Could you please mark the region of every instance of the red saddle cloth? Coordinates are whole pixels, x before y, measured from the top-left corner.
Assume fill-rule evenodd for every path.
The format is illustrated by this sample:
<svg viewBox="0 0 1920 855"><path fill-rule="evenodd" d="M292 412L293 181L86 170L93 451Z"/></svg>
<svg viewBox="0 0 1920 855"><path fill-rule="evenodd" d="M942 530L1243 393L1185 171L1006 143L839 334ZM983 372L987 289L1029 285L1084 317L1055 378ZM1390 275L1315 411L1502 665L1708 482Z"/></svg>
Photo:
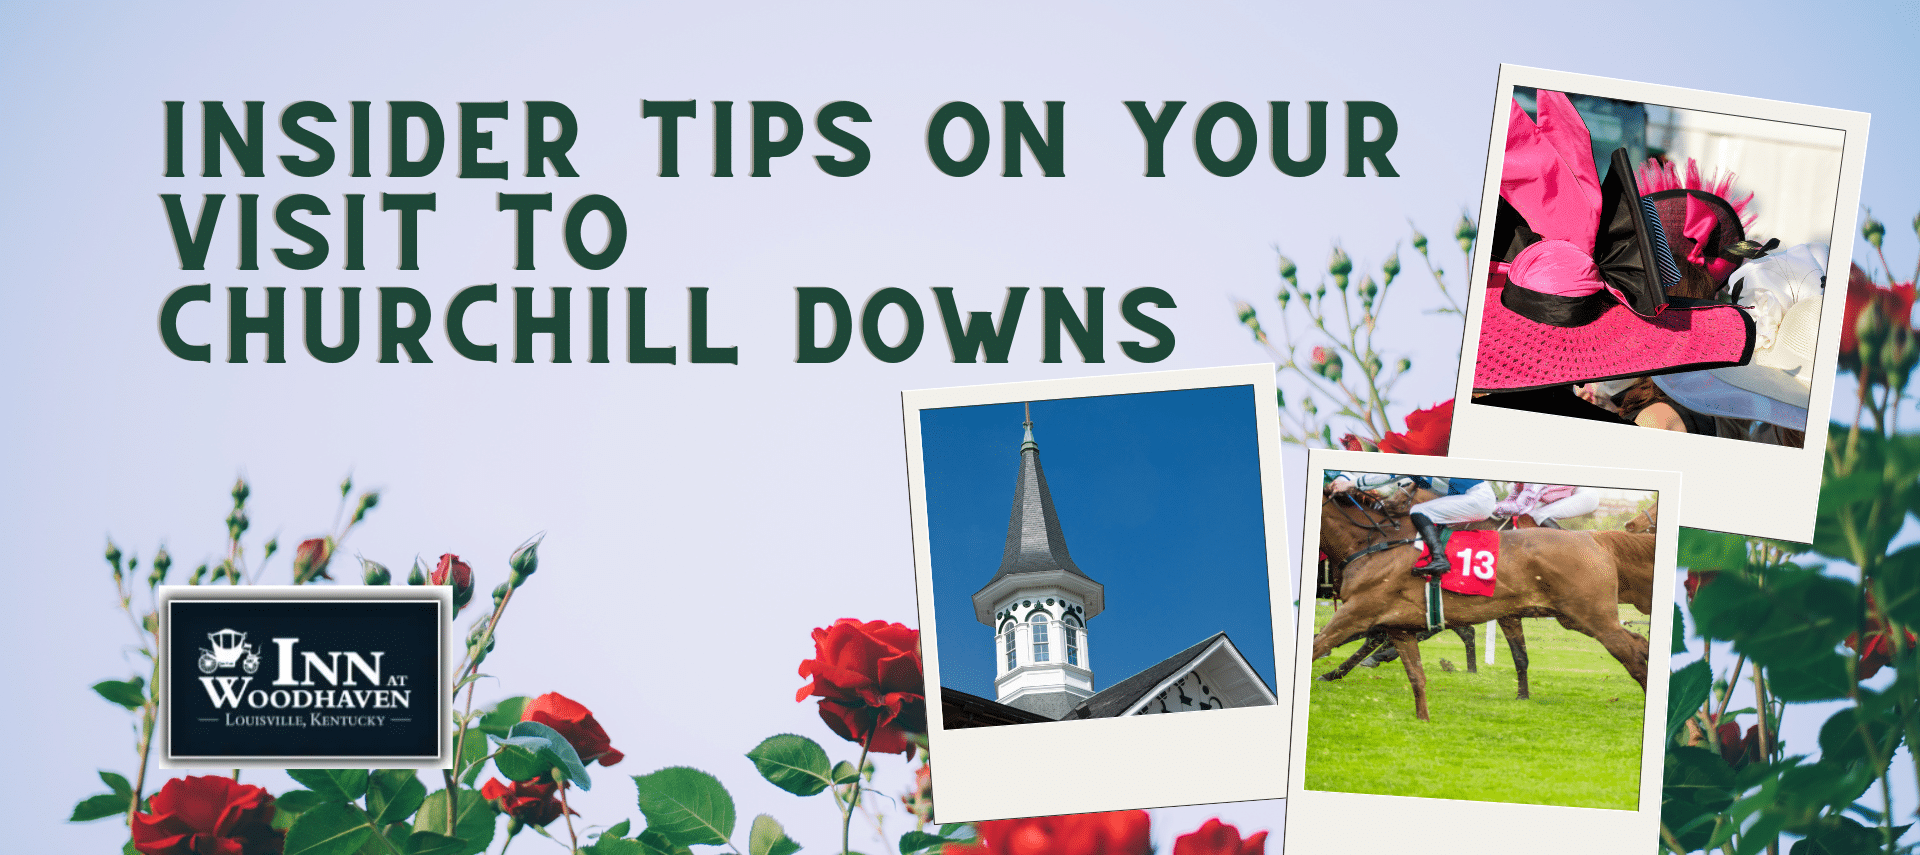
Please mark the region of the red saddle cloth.
<svg viewBox="0 0 1920 855"><path fill-rule="evenodd" d="M1445 549L1452 569L1440 579L1443 590L1465 595L1490 596L1494 593L1499 561L1499 531L1449 531ZM1426 545L1420 544L1422 557L1415 566L1423 566L1427 561Z"/></svg>

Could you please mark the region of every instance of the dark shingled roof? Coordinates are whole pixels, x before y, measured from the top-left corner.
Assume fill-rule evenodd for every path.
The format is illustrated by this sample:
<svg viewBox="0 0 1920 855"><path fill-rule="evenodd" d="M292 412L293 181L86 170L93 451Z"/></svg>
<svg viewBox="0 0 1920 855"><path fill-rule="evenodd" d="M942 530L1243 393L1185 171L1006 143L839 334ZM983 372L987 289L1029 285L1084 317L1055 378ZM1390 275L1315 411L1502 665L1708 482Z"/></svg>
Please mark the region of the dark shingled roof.
<svg viewBox="0 0 1920 855"><path fill-rule="evenodd" d="M1076 705L1062 720L1115 717L1119 715L1155 687L1192 662L1217 641L1226 637L1226 632L1219 632L1159 663L1149 667L1097 693Z"/></svg>
<svg viewBox="0 0 1920 855"><path fill-rule="evenodd" d="M1017 479L1008 533L1001 564L982 590L1004 577L1016 574L1061 570L1092 581L1071 559L1039 459L1037 445L1032 439L1031 423L1027 423L1026 435L1021 447L1021 464Z"/></svg>
<svg viewBox="0 0 1920 855"><path fill-rule="evenodd" d="M940 689L944 729L953 729L1053 721L1053 719L1035 713L944 686Z"/></svg>

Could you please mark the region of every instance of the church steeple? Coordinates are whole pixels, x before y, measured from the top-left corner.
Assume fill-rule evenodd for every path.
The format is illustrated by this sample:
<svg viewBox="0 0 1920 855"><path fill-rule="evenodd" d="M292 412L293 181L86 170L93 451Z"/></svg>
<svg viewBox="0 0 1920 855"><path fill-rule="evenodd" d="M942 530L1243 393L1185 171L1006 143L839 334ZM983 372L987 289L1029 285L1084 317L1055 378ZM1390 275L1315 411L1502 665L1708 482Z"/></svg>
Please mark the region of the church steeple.
<svg viewBox="0 0 1920 855"><path fill-rule="evenodd" d="M1104 587L1081 570L1071 557L1042 467L1029 404L1024 421L1019 465L1005 546L998 570L973 597L977 620L995 629L996 688L999 702L1058 718L1094 692L1085 622L1104 610Z"/></svg>

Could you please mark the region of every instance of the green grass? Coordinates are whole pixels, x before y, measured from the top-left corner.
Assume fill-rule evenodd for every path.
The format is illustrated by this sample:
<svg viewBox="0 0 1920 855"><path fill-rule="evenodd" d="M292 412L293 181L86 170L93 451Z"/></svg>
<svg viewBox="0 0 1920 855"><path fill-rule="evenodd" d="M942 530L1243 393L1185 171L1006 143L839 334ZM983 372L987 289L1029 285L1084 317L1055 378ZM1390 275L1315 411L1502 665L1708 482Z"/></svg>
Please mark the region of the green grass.
<svg viewBox="0 0 1920 855"><path fill-rule="evenodd" d="M1526 619L1531 700L1517 700L1514 670L1503 636L1495 629L1497 663L1468 674L1463 646L1455 633L1441 633L1420 646L1428 681L1429 723L1414 716L1412 693L1403 666L1397 661L1373 669L1356 668L1340 682L1312 682L1304 785L1309 790L1632 810L1637 809L1644 692L1596 640L1564 629L1551 619ZM1357 649L1357 641L1312 664L1316 674L1327 672ZM1331 606L1316 608L1316 630L1332 616ZM1623 620L1646 620L1629 607L1622 607ZM1457 670L1447 673L1439 665L1441 659L1451 660ZM1488 633L1479 631L1482 658ZM1645 623L1628 627L1645 635Z"/></svg>

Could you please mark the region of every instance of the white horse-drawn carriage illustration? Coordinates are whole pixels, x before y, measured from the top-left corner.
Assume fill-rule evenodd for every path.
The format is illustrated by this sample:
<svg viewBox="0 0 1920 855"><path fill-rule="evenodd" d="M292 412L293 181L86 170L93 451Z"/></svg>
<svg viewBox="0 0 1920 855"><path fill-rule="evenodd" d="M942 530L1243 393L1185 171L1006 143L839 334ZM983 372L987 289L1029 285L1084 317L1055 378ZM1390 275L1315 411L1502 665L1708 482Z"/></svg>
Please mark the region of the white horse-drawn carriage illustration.
<svg viewBox="0 0 1920 855"><path fill-rule="evenodd" d="M259 651L253 646L245 643L246 633L230 629L223 629L207 634L213 648L202 648L197 662L199 670L205 674L211 674L220 668L231 667L238 663L245 673L254 674L260 663Z"/></svg>

